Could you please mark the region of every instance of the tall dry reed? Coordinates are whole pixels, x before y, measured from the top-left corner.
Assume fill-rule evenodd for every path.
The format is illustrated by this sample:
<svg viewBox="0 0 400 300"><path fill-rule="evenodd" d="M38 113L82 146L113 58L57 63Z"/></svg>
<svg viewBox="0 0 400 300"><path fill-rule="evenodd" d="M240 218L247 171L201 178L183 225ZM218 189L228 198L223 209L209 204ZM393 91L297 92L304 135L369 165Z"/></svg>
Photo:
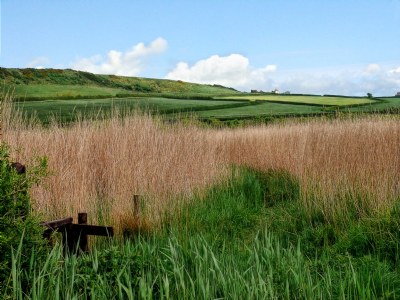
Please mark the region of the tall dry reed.
<svg viewBox="0 0 400 300"><path fill-rule="evenodd" d="M125 220L136 214L134 210L133 195L138 194L143 196L144 206L150 214L148 222L156 220L163 211L174 204L171 200L174 196L186 197L191 195L196 189L207 186L215 181L223 172L223 168L218 159L220 153L219 146L207 131L179 126L166 126L147 115L136 115L122 119L115 117L109 120L89 122L82 121L66 128L55 124L46 129L38 127L10 130L5 135L8 143L17 150L14 154L16 160L27 163L32 157L47 156L50 174L43 184L33 190L33 197L36 201L34 207L48 218L56 218L72 214L76 215L76 211L87 211L89 216L112 215L106 222L115 222L118 228L118 220Z"/></svg>
<svg viewBox="0 0 400 300"><path fill-rule="evenodd" d="M309 211L317 210L323 214L326 219L333 220L352 214L361 217L375 213L384 211L392 205L394 201L400 200L400 122L398 118L369 117L355 120L313 121L306 123L226 131L220 133L225 145L226 150L224 154L230 162L240 165L247 165L261 170L271 168L287 170L300 178L302 194L302 201Z"/></svg>
<svg viewBox="0 0 400 300"><path fill-rule="evenodd" d="M306 208L311 212L317 210L328 219L333 221L350 213L362 216L384 211L400 198L400 123L398 119L374 117L358 120L336 121L312 121L308 123L264 126L241 129L202 129L194 126L168 125L147 115L135 114L126 118L115 117L102 121L81 121L68 127L63 127L55 124L46 129L36 126L14 126L4 132L5 139L16 150L13 154L16 160L28 163L34 156L47 156L51 174L41 186L34 188L35 208L47 218L63 217L84 210L90 213L93 222L101 223L103 218L120 228L122 220L134 220L132 198L134 194L144 195L144 206L146 210L146 223L156 223L161 213L174 205L177 198L187 196L220 180L226 174L226 166L233 164L250 166L259 169L284 169L298 176L301 184L302 200Z"/></svg>

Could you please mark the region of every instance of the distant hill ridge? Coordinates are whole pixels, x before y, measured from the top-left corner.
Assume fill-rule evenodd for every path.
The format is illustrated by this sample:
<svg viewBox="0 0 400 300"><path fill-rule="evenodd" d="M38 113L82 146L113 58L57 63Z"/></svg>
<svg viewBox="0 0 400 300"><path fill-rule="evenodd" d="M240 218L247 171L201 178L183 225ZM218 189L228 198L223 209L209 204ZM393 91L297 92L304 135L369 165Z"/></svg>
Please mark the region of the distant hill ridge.
<svg viewBox="0 0 400 300"><path fill-rule="evenodd" d="M110 75L102 75L68 69L41 69L27 68L23 69L13 68L0 68L0 82L7 87L14 87L17 95L25 93L26 97L44 97L38 92L33 93L32 85L47 87L54 86L84 86L95 86L103 88L114 89L116 93L149 93L154 93L173 94L178 93L201 94L205 95L210 94L229 94L237 92L235 89L226 87L219 85L209 85L162 79L156 79Z"/></svg>

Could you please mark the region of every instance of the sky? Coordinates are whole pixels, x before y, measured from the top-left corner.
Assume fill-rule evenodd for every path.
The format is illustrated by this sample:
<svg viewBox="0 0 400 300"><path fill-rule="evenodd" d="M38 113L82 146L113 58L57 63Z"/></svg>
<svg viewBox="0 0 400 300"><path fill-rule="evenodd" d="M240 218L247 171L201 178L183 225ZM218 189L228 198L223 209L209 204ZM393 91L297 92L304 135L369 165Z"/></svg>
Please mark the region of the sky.
<svg viewBox="0 0 400 300"><path fill-rule="evenodd" d="M393 95L400 91L400 0L233 0L117 0L0 0L0 66L18 68L68 68L96 73L171 79L201 83L225 85L243 91L254 89L268 91L276 89L298 93L356 95Z"/></svg>

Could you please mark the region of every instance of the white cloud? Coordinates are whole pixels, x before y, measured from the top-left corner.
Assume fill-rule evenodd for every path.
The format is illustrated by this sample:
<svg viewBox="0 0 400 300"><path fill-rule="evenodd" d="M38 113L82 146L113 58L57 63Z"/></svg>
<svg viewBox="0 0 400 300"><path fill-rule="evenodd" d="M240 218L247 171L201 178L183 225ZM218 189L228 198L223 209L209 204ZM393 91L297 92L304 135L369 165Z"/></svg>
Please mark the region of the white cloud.
<svg viewBox="0 0 400 300"><path fill-rule="evenodd" d="M248 58L239 54L233 54L223 57L214 55L206 59L200 60L191 66L185 62L178 63L174 69L165 76L168 79L180 80L192 82L214 84L219 84L245 91L252 89L260 89L266 91L270 91L277 88L283 91L289 91L296 93L329 94L358 95L366 95L367 91L377 95L390 95L394 94L400 90L400 67L396 68L381 65L374 63L364 66L354 66L332 69L286 70L278 70L277 66L273 64L268 65L262 68L256 68L252 67Z"/></svg>
<svg viewBox="0 0 400 300"><path fill-rule="evenodd" d="M381 69L381 68L379 64L370 64L366 67L365 72L367 74L372 74L377 73L382 70Z"/></svg>
<svg viewBox="0 0 400 300"><path fill-rule="evenodd" d="M101 55L98 54L88 58L81 58L72 64L72 68L78 70L86 71L98 74L111 74L129 76L136 76L140 74L145 67L145 59L149 56L159 54L165 51L167 47L167 41L162 38L157 38L148 45L141 43L134 46L130 49L124 52L122 52L115 50L110 50L107 54L105 58Z"/></svg>
<svg viewBox="0 0 400 300"><path fill-rule="evenodd" d="M283 89L301 93L330 94L355 95L362 96L369 92L375 95L394 95L400 88L400 74L389 68L378 64L372 64L365 66L354 66L333 70L325 69L327 70L289 71L277 75L274 79L274 83L283 90Z"/></svg>
<svg viewBox="0 0 400 300"><path fill-rule="evenodd" d="M214 84L219 84L227 86L232 86L238 88L246 88L252 85L262 86L266 84L268 80L268 74L276 71L277 67L274 65L268 65L263 68L256 69L251 67L248 58L239 54L233 54L223 57L218 55L214 55L206 59L201 60L190 66L185 62L178 63L174 69L166 75L166 79L180 80L199 83Z"/></svg>
<svg viewBox="0 0 400 300"><path fill-rule="evenodd" d="M389 71L391 74L400 74L400 67L395 68L397 69L393 69Z"/></svg>
<svg viewBox="0 0 400 300"><path fill-rule="evenodd" d="M37 57L35 58L26 65L27 68L35 68L40 69L45 68L45 65L49 64L50 61L49 58L48 58L44 56L40 56L42 57Z"/></svg>

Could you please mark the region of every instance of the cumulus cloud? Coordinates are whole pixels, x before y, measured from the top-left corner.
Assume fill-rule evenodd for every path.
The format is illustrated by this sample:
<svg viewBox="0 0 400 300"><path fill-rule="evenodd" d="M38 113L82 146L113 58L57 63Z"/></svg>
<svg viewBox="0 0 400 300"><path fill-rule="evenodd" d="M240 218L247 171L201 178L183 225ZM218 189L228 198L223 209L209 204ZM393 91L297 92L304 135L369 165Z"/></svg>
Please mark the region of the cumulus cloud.
<svg viewBox="0 0 400 300"><path fill-rule="evenodd" d="M27 68L35 68L39 69L46 68L44 67L50 63L50 59L44 56L40 56L42 57L37 57L35 58L26 65Z"/></svg>
<svg viewBox="0 0 400 300"><path fill-rule="evenodd" d="M214 55L206 59L200 60L191 66L185 62L178 63L174 69L166 75L166 79L180 80L199 83L212 84L219 84L227 86L233 86L237 88L246 88L252 85L262 86L268 83L268 74L275 72L277 68L275 65L268 65L263 68L251 68L248 57L238 54L232 54L228 56L224 56Z"/></svg>
<svg viewBox="0 0 400 300"><path fill-rule="evenodd" d="M72 64L72 68L78 70L86 71L99 74L111 74L129 76L136 76L140 74L145 67L145 61L147 57L161 53L165 51L167 47L167 41L162 38L157 38L149 44L140 43L123 52L116 50L110 50L105 57L98 54L88 58L81 58Z"/></svg>
<svg viewBox="0 0 400 300"><path fill-rule="evenodd" d="M373 74L377 73L381 71L381 68L379 64L377 64L373 63L375 64L370 64L366 67L365 72L367 74Z"/></svg>
<svg viewBox="0 0 400 300"><path fill-rule="evenodd" d="M212 84L219 84L236 88L240 90L247 91L254 89L270 91L276 88L282 91L289 91L296 93L329 94L358 95L364 95L368 92L378 95L390 95L394 94L400 90L400 67L396 68L385 66L375 63L362 66L354 66L332 69L288 70L279 70L275 64L270 64L260 68L252 67L248 58L239 54L232 54L224 57L216 55L198 61L192 65L185 62L178 63L173 70L166 75L166 79L180 80L192 82Z"/></svg>
<svg viewBox="0 0 400 300"><path fill-rule="evenodd" d="M290 71L279 74L274 78L274 83L282 89L287 89L294 92L320 94L332 94L355 95L362 96L369 92L375 95L393 95L400 90L400 72L396 73L397 69L393 69L377 64L372 64L365 66L352 67L333 70L328 70Z"/></svg>
<svg viewBox="0 0 400 300"><path fill-rule="evenodd" d="M400 74L400 67L398 67L389 71L391 74Z"/></svg>

